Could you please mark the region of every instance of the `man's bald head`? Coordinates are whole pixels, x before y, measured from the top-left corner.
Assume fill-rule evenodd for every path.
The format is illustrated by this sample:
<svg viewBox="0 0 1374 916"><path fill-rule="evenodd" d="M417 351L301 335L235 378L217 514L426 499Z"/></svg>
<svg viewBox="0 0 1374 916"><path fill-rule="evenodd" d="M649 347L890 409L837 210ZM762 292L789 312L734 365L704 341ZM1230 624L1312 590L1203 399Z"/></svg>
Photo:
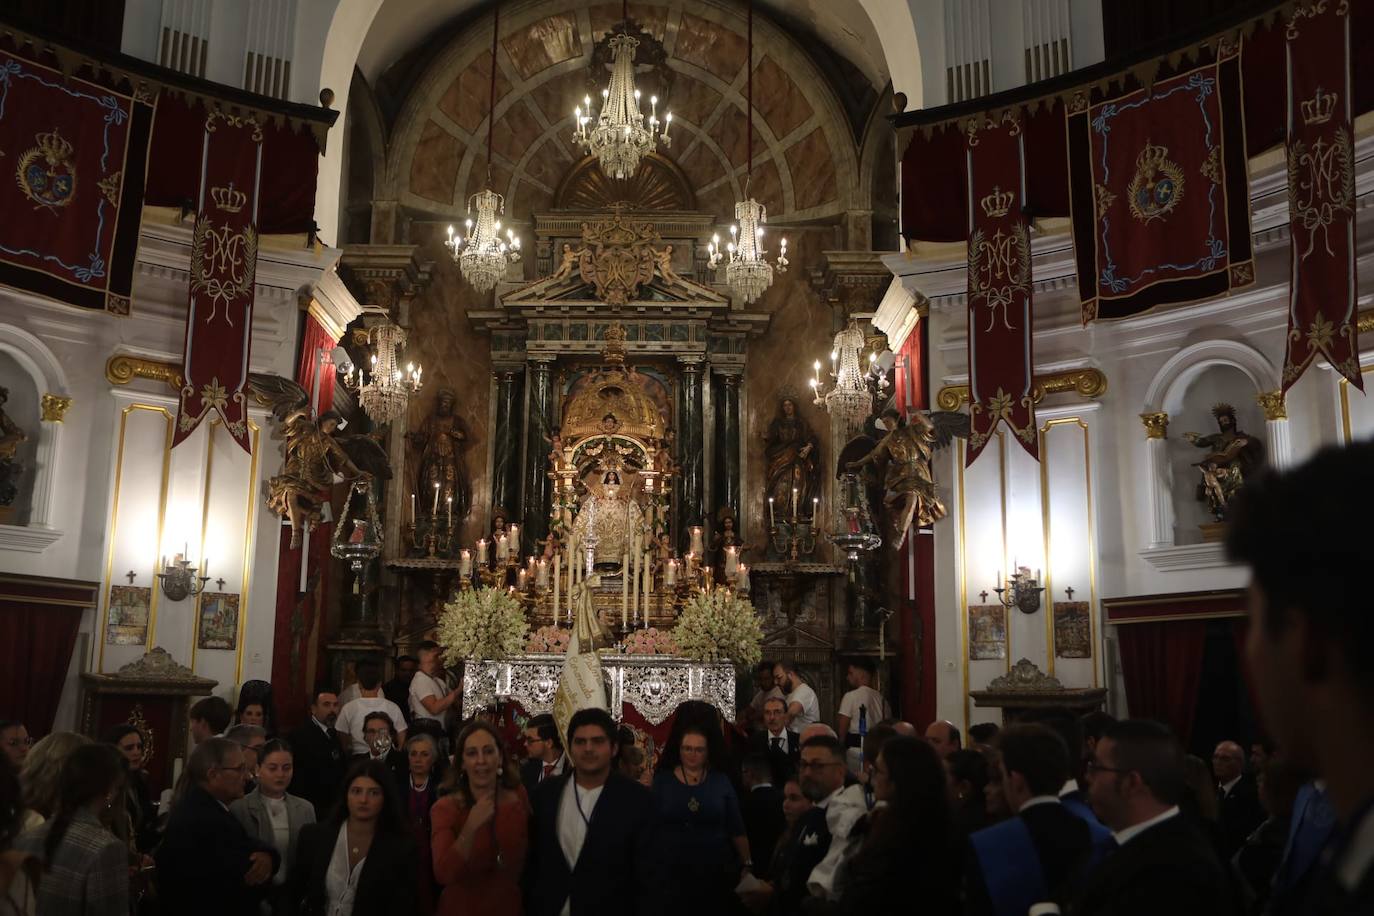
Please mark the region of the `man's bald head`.
<svg viewBox="0 0 1374 916"><path fill-rule="evenodd" d="M898 736L911 737L921 737L913 723L903 720L898 720L891 723L891 727Z"/></svg>
<svg viewBox="0 0 1374 916"><path fill-rule="evenodd" d="M947 758L956 751L961 749L961 738L960 731L950 722L946 720L936 720L926 729L925 738L931 745L942 759Z"/></svg>
<svg viewBox="0 0 1374 916"><path fill-rule="evenodd" d="M1238 743L1228 740L1220 742L1216 747L1212 757L1212 765L1214 776L1219 784L1225 784L1242 775L1244 771L1245 753Z"/></svg>
<svg viewBox="0 0 1374 916"><path fill-rule="evenodd" d="M834 739L838 738L837 733L830 726L823 723L814 723L805 728L800 735L800 744L804 746L808 740L814 737L825 736Z"/></svg>

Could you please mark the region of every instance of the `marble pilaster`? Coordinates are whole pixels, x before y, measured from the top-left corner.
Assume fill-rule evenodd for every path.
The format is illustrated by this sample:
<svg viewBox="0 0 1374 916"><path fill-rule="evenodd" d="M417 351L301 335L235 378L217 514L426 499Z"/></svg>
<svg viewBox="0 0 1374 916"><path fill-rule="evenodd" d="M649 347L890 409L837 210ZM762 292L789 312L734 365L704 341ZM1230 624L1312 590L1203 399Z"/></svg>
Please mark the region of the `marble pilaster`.
<svg viewBox="0 0 1374 916"><path fill-rule="evenodd" d="M678 536L681 549L686 552L689 542L689 527L703 524L705 514L704 499L704 487L702 357L679 357L682 369L679 399L679 415L680 429L676 440L679 452L675 459L679 467L677 514L680 526Z"/></svg>
<svg viewBox="0 0 1374 916"><path fill-rule="evenodd" d="M524 372L523 367L502 367L495 372L495 419L493 435L492 505L493 511L502 510L509 516L516 508L520 491L520 411Z"/></svg>
<svg viewBox="0 0 1374 916"><path fill-rule="evenodd" d="M521 511L524 523L523 531L528 543L547 537L550 482L547 476L553 405L551 369L552 357L532 357L529 362L526 374L528 389L524 468L524 483Z"/></svg>

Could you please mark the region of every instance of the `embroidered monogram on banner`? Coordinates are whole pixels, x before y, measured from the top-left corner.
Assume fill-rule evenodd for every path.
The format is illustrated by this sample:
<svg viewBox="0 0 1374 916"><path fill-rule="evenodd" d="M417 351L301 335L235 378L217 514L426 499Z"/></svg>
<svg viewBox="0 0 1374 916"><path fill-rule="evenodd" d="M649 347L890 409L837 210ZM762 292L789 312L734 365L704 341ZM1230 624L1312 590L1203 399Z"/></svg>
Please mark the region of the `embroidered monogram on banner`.
<svg viewBox="0 0 1374 916"><path fill-rule="evenodd" d="M968 348L971 430L966 460L971 465L986 445L998 424L1004 422L1031 456L1039 459L1033 398L1031 251L1025 205L1024 137L1020 121L1009 113L1000 122L979 118L969 125L967 136L968 238Z"/></svg>
<svg viewBox="0 0 1374 916"><path fill-rule="evenodd" d="M1355 229L1355 189L1352 123L1353 96L1350 51L1351 9L1347 0L1320 0L1297 7L1287 27L1287 152L1291 239L1291 279L1287 342L1281 387L1286 393L1319 355L1323 357L1343 376L1363 391L1358 355Z"/></svg>
<svg viewBox="0 0 1374 916"><path fill-rule="evenodd" d="M1121 318L1139 314L1158 304L1204 299L1254 282L1240 78L1240 45L1222 41L1213 63L1182 73L1146 88L1090 103L1082 92L1066 106L1075 253L1084 324L1098 318Z"/></svg>
<svg viewBox="0 0 1374 916"><path fill-rule="evenodd" d="M218 413L233 438L250 454L245 388L248 372L258 239L258 202L263 132L253 117L228 115L216 110L205 120L201 157L201 186L192 241L191 274L183 369L184 376L173 446L185 440L212 410Z"/></svg>
<svg viewBox="0 0 1374 916"><path fill-rule="evenodd" d="M150 102L54 70L7 51L0 51L0 215L0 282L84 308L129 315L131 288L136 259L148 146L154 110Z"/></svg>

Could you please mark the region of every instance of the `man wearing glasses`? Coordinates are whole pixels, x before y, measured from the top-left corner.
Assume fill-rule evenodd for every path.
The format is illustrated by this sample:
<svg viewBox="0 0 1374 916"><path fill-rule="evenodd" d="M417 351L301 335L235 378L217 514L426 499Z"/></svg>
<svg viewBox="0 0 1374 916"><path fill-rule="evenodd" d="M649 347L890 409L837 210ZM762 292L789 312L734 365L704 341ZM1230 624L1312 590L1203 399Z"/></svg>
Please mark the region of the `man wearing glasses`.
<svg viewBox="0 0 1374 916"><path fill-rule="evenodd" d="M803 794L813 802L813 808L800 820L793 854L784 873L778 876L778 886L772 902L771 912L791 914L801 911L802 901L808 894L808 882L814 869L824 860L830 848L832 837L827 823L826 808L844 789L846 771L845 748L836 737L825 735L810 738L803 743L800 754L800 784Z"/></svg>
<svg viewBox="0 0 1374 916"><path fill-rule="evenodd" d="M552 715L542 714L529 719L521 735L526 748L527 758L521 765L521 778L530 799L541 782L563 774L567 766L567 759Z"/></svg>

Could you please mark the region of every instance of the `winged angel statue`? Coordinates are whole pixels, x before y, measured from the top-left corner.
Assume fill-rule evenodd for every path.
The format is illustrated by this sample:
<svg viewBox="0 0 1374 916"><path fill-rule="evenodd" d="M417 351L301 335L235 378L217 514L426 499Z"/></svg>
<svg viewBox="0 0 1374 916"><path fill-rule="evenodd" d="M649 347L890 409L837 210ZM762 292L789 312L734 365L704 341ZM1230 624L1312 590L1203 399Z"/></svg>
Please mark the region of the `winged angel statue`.
<svg viewBox="0 0 1374 916"><path fill-rule="evenodd" d="M329 501L331 488L337 479L390 479L391 473L386 452L376 440L366 435L336 435L347 424L341 414L332 410L316 417L306 390L295 382L278 376L253 374L249 379L249 386L257 398L271 406L285 441L285 459L280 473L269 480L268 507L292 524L291 549L300 547L303 535L313 531L321 520L323 506Z"/></svg>
<svg viewBox="0 0 1374 916"><path fill-rule="evenodd" d="M867 435L854 438L845 446L838 460L839 472L856 471L886 457L886 466L883 479L885 519L889 526L888 539L895 551L901 547L913 522L919 526L929 525L947 515L947 509L936 494L931 467L933 453L948 446L955 436L966 438L970 435L970 419L967 414L951 411L915 412L909 420L903 420L899 411L889 408L881 414L880 420L887 433L879 442Z"/></svg>

